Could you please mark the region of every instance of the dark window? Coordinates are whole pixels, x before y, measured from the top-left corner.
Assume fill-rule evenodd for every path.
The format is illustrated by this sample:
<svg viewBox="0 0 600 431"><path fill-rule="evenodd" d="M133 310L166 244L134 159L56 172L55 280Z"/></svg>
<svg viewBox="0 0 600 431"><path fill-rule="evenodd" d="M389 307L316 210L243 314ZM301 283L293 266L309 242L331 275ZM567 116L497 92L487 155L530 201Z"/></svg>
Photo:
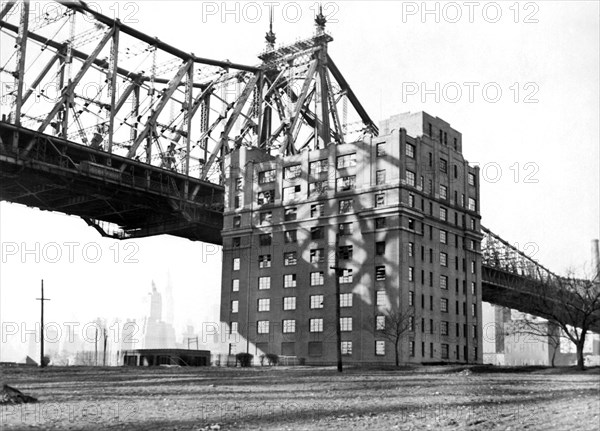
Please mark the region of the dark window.
<svg viewBox="0 0 600 431"><path fill-rule="evenodd" d="M259 244L262 246L270 246L272 241L272 237L271 234L260 234L259 237Z"/></svg>
<svg viewBox="0 0 600 431"><path fill-rule="evenodd" d="M386 218L382 217L380 217L375 219L375 228L378 229L385 228L386 226Z"/></svg>
<svg viewBox="0 0 600 431"><path fill-rule="evenodd" d="M385 253L385 251L386 245L384 241L380 241L382 242L376 242L376 255L384 255Z"/></svg>
<svg viewBox="0 0 600 431"><path fill-rule="evenodd" d="M294 206L293 208L286 208L284 214L284 220L287 221L292 221L297 219L297 210Z"/></svg>

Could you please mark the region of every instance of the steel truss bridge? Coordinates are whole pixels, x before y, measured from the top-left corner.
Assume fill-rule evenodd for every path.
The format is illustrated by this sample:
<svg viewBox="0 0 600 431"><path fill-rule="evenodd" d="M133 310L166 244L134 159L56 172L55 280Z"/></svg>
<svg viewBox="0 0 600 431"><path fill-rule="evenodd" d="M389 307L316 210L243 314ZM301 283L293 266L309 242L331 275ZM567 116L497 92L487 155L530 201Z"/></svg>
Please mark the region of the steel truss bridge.
<svg viewBox="0 0 600 431"><path fill-rule="evenodd" d="M354 142L366 134L377 135L378 130L326 50L332 38L325 30L326 19L321 12L316 17L313 37L276 48L272 28L266 35L266 49L258 56L262 63L254 66L198 57L145 34L95 11L82 2L59 2L51 13L31 19L28 1L10 1L0 4L0 74L2 89L0 108L0 199L79 216L103 235L123 239L168 234L220 245L223 215L224 179L223 161L226 154L239 146L258 147L274 154L289 155L335 143ZM555 275L484 227L483 254L483 300L528 312L536 293L527 290L525 280L546 283Z"/></svg>

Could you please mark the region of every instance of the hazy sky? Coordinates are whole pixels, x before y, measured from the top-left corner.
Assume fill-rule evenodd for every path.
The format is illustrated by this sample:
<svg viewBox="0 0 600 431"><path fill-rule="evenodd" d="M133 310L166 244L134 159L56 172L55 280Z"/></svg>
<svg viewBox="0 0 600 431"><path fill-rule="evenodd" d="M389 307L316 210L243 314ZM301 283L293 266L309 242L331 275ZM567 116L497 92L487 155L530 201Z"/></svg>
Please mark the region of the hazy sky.
<svg viewBox="0 0 600 431"><path fill-rule="evenodd" d="M483 224L510 242L515 243L556 273L590 264L590 239L599 237L599 2L523 2L514 7L514 2L481 2L471 10L463 2L449 3L427 2L429 10L439 9L439 20L434 13L422 16L422 2L356 2L323 2L330 19L327 27L335 39L330 45L330 54L373 119L377 121L397 113L423 110L448 122L463 134L463 153L469 162L482 165L481 204ZM218 320L220 285L220 257L211 246L171 237L157 237L124 243L103 238L78 218L31 209L4 202L0 204L0 241L3 247L33 248L39 243L40 263L34 254L3 256L0 273L1 322L24 322L30 329L39 314L39 279L44 278L48 297L47 320L89 322L97 316L134 317L145 311L144 301L154 279L159 289L165 288L168 271L172 277L177 324ZM118 10L121 20L142 31L199 56L256 65L268 25L268 10L263 2L227 3L229 13L223 14L223 2L146 2L121 2L118 7L109 8L114 2L97 4L107 16ZM273 11L278 44L312 35L314 2L279 2ZM64 256L56 263L43 262L42 250L52 253L50 242L59 244ZM15 356L3 341L2 360ZM66 242L77 242L70 262ZM93 259L97 250L102 253L96 264L85 261ZM125 263L128 253L137 262Z"/></svg>

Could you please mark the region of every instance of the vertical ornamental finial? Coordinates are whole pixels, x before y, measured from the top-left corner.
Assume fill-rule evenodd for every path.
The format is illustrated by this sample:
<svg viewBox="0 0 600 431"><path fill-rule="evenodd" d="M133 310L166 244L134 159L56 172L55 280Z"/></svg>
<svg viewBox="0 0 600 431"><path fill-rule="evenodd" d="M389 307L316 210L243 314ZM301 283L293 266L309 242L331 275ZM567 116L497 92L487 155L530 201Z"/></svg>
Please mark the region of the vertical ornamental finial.
<svg viewBox="0 0 600 431"><path fill-rule="evenodd" d="M322 6L323 5L319 4L319 12L315 17L315 22L317 29L317 33L320 34L324 33L325 27L327 20L325 16L323 15Z"/></svg>
<svg viewBox="0 0 600 431"><path fill-rule="evenodd" d="M273 50L275 45L276 37L275 33L273 31L273 8L274 7L270 6L269 11L269 32L266 33L265 38L267 46L267 50Z"/></svg>

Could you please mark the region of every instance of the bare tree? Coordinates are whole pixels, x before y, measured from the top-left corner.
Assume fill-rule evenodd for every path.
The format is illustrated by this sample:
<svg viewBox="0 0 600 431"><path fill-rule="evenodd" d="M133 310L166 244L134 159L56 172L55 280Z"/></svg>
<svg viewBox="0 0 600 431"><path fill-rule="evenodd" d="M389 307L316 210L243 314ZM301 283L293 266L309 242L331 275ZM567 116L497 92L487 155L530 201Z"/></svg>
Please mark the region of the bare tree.
<svg viewBox="0 0 600 431"><path fill-rule="evenodd" d="M372 320L368 322L368 329L377 337L383 338L393 343L395 350L395 364L399 367L400 359L400 342L405 333L414 330L414 314L412 308L400 309L395 308L391 309L389 308L379 312Z"/></svg>
<svg viewBox="0 0 600 431"><path fill-rule="evenodd" d="M508 336L519 335L527 335L532 336L535 340L543 343L547 342L550 348L552 348L551 361L551 367L555 367L555 362L556 352L560 349L561 338L563 338L562 333L557 323L529 315L524 315L521 319L514 321L509 329L505 331L504 335Z"/></svg>
<svg viewBox="0 0 600 431"><path fill-rule="evenodd" d="M543 283L536 283L531 286L535 299L529 304L536 314L556 323L564 335L576 346L577 356L577 369L584 370L584 357L583 352L587 334L592 330L597 331L600 326L600 285L598 273L592 278L575 278L572 270L567 277L554 277Z"/></svg>

